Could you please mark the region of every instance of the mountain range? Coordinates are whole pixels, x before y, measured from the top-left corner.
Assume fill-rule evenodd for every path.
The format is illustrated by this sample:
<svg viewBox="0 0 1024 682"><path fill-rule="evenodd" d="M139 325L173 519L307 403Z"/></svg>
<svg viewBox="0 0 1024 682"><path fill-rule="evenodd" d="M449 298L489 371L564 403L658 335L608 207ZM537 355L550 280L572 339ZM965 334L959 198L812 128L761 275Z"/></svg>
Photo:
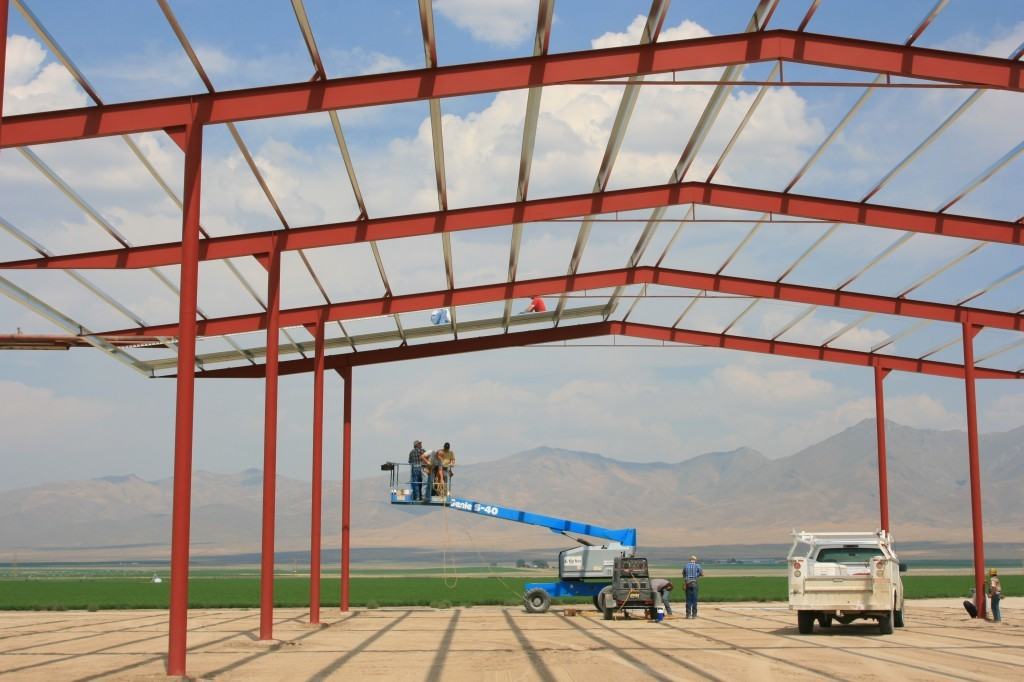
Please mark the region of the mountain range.
<svg viewBox="0 0 1024 682"><path fill-rule="evenodd" d="M787 544L791 530L872 530L878 526L877 468L874 420L866 420L793 455L772 460L750 448L708 453L680 462L628 462L597 454L542 447L476 464L469 453L460 453L454 486L456 496L612 527L637 527L641 546L655 548L733 545ZM171 479L148 481L129 475L50 484L0 493L0 561L166 559L170 534ZM971 538L970 505L966 435L959 431L919 430L887 421L890 510L896 540L960 543ZM480 553L570 546L569 540L544 530L445 509L389 505L386 473L375 477L353 481L352 547L401 549L425 548ZM234 474L195 471L192 495L192 552L196 557L259 551L262 472L253 468ZM1024 512L1019 493L1024 488L1024 426L1009 432L984 434L980 440L986 542L1021 542ZM309 548L309 482L282 477L277 478L277 551L299 551ZM340 530L340 483L324 481L324 547L337 547Z"/></svg>

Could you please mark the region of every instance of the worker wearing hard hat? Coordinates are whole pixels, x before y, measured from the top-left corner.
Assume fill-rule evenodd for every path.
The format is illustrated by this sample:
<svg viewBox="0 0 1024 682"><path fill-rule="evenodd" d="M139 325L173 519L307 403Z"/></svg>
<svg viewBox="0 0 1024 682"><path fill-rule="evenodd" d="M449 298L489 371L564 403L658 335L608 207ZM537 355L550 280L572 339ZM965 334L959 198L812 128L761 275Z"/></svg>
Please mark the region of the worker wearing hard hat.
<svg viewBox="0 0 1024 682"><path fill-rule="evenodd" d="M990 599L991 609L991 614L994 622L1001 622L1000 602L1002 597L1000 580L998 576L998 571L995 567L989 570L989 578L987 587L987 591Z"/></svg>

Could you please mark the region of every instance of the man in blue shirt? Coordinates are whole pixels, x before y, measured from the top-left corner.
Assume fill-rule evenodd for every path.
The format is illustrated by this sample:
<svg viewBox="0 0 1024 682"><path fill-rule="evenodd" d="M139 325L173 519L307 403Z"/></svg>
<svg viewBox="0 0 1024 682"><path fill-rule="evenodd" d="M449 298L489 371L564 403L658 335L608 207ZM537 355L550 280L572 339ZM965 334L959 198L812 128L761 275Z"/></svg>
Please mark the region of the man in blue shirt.
<svg viewBox="0 0 1024 682"><path fill-rule="evenodd" d="M686 601L686 618L697 618L698 592L698 580L704 575L701 566L697 562L697 558L694 554L685 566L683 571Z"/></svg>

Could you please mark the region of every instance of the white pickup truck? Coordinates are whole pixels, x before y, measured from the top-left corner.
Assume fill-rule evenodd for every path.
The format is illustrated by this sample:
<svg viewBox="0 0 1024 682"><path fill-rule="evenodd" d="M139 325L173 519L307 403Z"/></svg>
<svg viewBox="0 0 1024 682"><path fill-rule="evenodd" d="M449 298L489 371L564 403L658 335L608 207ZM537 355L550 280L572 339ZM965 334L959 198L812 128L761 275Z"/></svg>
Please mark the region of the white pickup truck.
<svg viewBox="0 0 1024 682"><path fill-rule="evenodd" d="M797 613L800 634L811 634L815 621L822 627L830 627L833 619L845 625L856 619L876 619L882 634L891 634L894 627L903 627L904 593L900 573L907 569L898 559L892 547L892 538L886 531L813 533L793 531L794 543L788 557L789 609Z"/></svg>

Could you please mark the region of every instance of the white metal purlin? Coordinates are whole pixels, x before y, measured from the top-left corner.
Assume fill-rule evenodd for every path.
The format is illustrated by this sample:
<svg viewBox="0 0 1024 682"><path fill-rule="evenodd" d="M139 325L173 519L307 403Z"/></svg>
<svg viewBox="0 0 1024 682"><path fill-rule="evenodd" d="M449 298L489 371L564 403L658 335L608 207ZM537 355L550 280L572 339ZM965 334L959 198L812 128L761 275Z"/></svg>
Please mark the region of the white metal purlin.
<svg viewBox="0 0 1024 682"><path fill-rule="evenodd" d="M746 65L740 64L727 67L720 78L720 82L714 89L692 133L670 178L669 183L682 182L705 141L733 87L731 83L741 77ZM668 208L660 207L653 210L627 263L627 267L634 267L640 261ZM763 29L776 7L779 0L760 0L746 27L745 32L755 32ZM606 319L611 315L624 287L616 287L609 300L605 315Z"/></svg>
<svg viewBox="0 0 1024 682"><path fill-rule="evenodd" d="M517 202L525 201L527 197L535 145L543 87L531 87L528 91L516 195ZM538 21L535 36L533 56L541 56L547 54L549 47L554 5L554 0L540 0L538 8ZM511 284L516 278L524 224L517 222L513 224L510 246L508 272L506 281ZM504 333L508 332L513 303L512 299L505 299L503 314Z"/></svg>
<svg viewBox="0 0 1024 682"><path fill-rule="evenodd" d="M248 147L234 123L230 122L225 124L235 144L276 215L284 230L292 229L279 205ZM168 23L204 85L210 93L217 91L192 46L191 42L170 6L167 0L156 0ZM331 300L325 288L308 259L304 251L300 249L296 252L325 302L330 305ZM345 337L349 336L343 325L338 321L339 327Z"/></svg>
<svg viewBox="0 0 1024 682"><path fill-rule="evenodd" d="M368 219L368 213L337 111L332 109L327 112L331 121L332 128L347 174L353 195L359 210L358 219ZM295 16L315 70L314 78L322 80L328 78L304 4L303 0L292 0L292 5ZM369 244L384 290L384 295L388 297L393 295L377 242L373 240ZM402 344L406 343L403 326L399 314L393 314L393 319L402 338ZM355 345L350 343L352 351L356 350Z"/></svg>
<svg viewBox="0 0 1024 682"><path fill-rule="evenodd" d="M641 75L629 77L623 92L609 136L605 151L592 191L596 193L605 191L622 143L640 91L640 86L645 77ZM668 0L653 0L639 44L651 44L656 43L667 12ZM587 215L580 227L566 276L572 277L576 274L589 238L594 215ZM557 304L554 317L555 327L559 324L567 299L564 291Z"/></svg>

